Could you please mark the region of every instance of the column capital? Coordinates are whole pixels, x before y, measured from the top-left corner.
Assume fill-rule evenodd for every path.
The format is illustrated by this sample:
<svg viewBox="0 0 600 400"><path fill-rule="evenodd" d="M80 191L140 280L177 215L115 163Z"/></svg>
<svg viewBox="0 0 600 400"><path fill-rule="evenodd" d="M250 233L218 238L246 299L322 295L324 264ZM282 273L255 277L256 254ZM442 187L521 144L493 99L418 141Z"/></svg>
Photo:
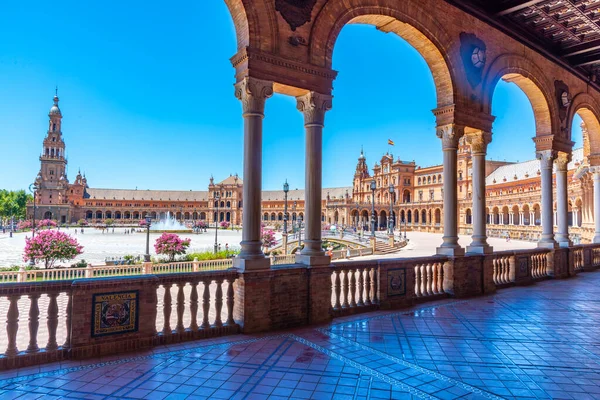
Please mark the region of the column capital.
<svg viewBox="0 0 600 400"><path fill-rule="evenodd" d="M556 151L552 150L544 150L542 151L537 151L536 153L536 157L539 161L540 160L542 170L543 169L552 169L553 163L555 159L556 159L558 155Z"/></svg>
<svg viewBox="0 0 600 400"><path fill-rule="evenodd" d="M479 132L469 133L465 135L467 143L469 143L471 147L472 154L481 154L485 155L487 151L487 147L490 142L491 144L492 138L492 132L477 131Z"/></svg>
<svg viewBox="0 0 600 400"><path fill-rule="evenodd" d="M297 109L304 114L305 126L316 125L323 127L324 125L325 112L332 108L332 96L311 91L303 95L296 97L297 101Z"/></svg>
<svg viewBox="0 0 600 400"><path fill-rule="evenodd" d="M555 162L558 171L562 172L566 172L568 163L571 161L571 155L568 153L562 152L558 152L558 154L554 162Z"/></svg>
<svg viewBox="0 0 600 400"><path fill-rule="evenodd" d="M464 134L464 126L455 124L449 124L445 125L439 126L436 129L436 136L442 140L442 150L453 149L458 149L459 140Z"/></svg>
<svg viewBox="0 0 600 400"><path fill-rule="evenodd" d="M273 95L273 82L258 79L250 77L247 77L234 85L235 89L235 97L242 101L243 113L245 115L255 115L264 116L265 100Z"/></svg>

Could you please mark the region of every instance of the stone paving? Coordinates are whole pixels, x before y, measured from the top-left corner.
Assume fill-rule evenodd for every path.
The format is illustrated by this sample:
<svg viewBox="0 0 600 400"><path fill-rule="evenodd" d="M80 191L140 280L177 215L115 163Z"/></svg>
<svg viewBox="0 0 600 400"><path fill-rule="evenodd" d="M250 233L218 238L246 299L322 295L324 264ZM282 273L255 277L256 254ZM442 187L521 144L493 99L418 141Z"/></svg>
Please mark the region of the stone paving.
<svg viewBox="0 0 600 400"><path fill-rule="evenodd" d="M600 308L600 272L590 272L570 279L543 281L529 287L517 287L501 290L496 295L465 300L449 299L393 312L379 312L338 319L328 325L260 335L240 335L156 348L150 351L100 359L51 364L38 367L0 373L0 398L155 399L357 399L362 398L385 399L433 398L446 399L484 399L517 398L600 399Z"/></svg>

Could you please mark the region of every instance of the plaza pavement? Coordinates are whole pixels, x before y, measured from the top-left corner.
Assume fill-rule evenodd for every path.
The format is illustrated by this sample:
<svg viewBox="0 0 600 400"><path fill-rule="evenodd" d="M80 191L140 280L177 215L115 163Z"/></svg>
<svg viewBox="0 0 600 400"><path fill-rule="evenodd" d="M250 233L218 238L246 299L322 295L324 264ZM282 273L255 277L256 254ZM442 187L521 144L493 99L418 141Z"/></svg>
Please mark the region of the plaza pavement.
<svg viewBox="0 0 600 400"><path fill-rule="evenodd" d="M65 362L0 373L0 398L147 399L411 399L600 399L600 346L597 339L600 331L600 272L588 272L566 280L546 280L531 286L503 289L494 295L464 300L449 299L392 312L378 312L338 319L327 325L256 335L239 335L155 348L148 351L90 360Z"/></svg>

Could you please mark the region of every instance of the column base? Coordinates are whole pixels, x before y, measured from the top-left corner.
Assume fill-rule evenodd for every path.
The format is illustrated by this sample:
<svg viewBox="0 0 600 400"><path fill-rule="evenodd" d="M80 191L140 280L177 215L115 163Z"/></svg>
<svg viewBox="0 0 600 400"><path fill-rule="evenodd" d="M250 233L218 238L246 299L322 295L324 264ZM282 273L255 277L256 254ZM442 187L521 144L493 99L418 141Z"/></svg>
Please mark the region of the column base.
<svg viewBox="0 0 600 400"><path fill-rule="evenodd" d="M326 255L313 255L295 254L295 263L310 266L326 266L331 264L331 257Z"/></svg>
<svg viewBox="0 0 600 400"><path fill-rule="evenodd" d="M592 242L595 243L600 243L600 233L596 234L595 235L593 238Z"/></svg>
<svg viewBox="0 0 600 400"><path fill-rule="evenodd" d="M559 247L559 245L556 241L552 240L543 240L543 239L537 243L537 246L538 248L555 249Z"/></svg>
<svg viewBox="0 0 600 400"><path fill-rule="evenodd" d="M573 245L572 241L569 239L568 235L557 235L557 237L555 239L558 244L559 247L563 248L567 248Z"/></svg>
<svg viewBox="0 0 600 400"><path fill-rule="evenodd" d="M475 254L489 254L493 253L493 247L488 244L480 245L482 244L473 244L466 247L466 253Z"/></svg>
<svg viewBox="0 0 600 400"><path fill-rule="evenodd" d="M465 254L465 249L464 249L458 245L455 246L457 247L438 247L436 250L436 255L440 255L452 257L457 257L464 256Z"/></svg>
<svg viewBox="0 0 600 400"><path fill-rule="evenodd" d="M233 266L239 270L240 272L245 271L254 271L261 270L270 269L271 265L270 259L265 257L253 259L247 259L236 257L233 261Z"/></svg>

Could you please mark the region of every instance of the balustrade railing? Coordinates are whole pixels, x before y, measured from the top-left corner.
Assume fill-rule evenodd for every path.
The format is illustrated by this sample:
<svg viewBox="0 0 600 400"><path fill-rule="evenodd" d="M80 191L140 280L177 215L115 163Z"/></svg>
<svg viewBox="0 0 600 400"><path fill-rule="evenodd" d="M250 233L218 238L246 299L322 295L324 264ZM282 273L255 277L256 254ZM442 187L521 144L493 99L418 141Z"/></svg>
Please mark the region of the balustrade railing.
<svg viewBox="0 0 600 400"><path fill-rule="evenodd" d="M582 247L574 247L573 249L572 247L573 255L573 264L574 270L578 272L583 270L584 268L585 263L584 258L584 248Z"/></svg>
<svg viewBox="0 0 600 400"><path fill-rule="evenodd" d="M218 272L207 272L164 275L159 276L160 286L157 292L158 298L157 323L156 328L159 335L169 342L174 335L185 335L195 337L213 336L217 333L223 334L235 333L239 331L239 327L233 319L234 295L234 283L238 275L238 271L220 271Z"/></svg>
<svg viewBox="0 0 600 400"><path fill-rule="evenodd" d="M593 248L592 249L592 266L595 267L599 267L600 265L600 247L595 247Z"/></svg>
<svg viewBox="0 0 600 400"><path fill-rule="evenodd" d="M493 278L494 284L498 285L502 285L510 283L514 277L514 273L511 273L511 269L514 268L514 252L507 253L500 253L494 254L493 263Z"/></svg>
<svg viewBox="0 0 600 400"><path fill-rule="evenodd" d="M424 297L436 295L444 293L443 284L443 262L437 261L432 261L428 262L420 263L414 266L415 278L415 297Z"/></svg>
<svg viewBox="0 0 600 400"><path fill-rule="evenodd" d="M358 312L362 308L365 312L373 308L368 306L379 305L379 271L376 263L344 262L333 264L332 281L332 306L334 314L340 315Z"/></svg>
<svg viewBox="0 0 600 400"><path fill-rule="evenodd" d="M535 279L542 278L548 276L548 255L547 251L542 253L534 253L529 256L530 260L529 264L531 269L531 277Z"/></svg>

